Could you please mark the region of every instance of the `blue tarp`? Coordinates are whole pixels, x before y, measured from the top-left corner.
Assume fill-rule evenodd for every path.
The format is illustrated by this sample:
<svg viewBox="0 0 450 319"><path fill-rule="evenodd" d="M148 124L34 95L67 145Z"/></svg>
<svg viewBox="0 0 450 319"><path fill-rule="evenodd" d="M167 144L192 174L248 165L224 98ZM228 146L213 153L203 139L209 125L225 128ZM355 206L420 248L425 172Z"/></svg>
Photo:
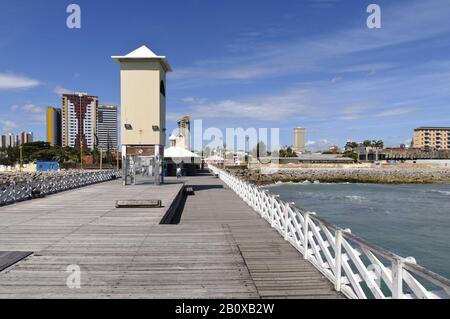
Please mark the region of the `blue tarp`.
<svg viewBox="0 0 450 319"><path fill-rule="evenodd" d="M47 171L59 171L59 163L57 162L37 162L36 164L37 170L38 172Z"/></svg>

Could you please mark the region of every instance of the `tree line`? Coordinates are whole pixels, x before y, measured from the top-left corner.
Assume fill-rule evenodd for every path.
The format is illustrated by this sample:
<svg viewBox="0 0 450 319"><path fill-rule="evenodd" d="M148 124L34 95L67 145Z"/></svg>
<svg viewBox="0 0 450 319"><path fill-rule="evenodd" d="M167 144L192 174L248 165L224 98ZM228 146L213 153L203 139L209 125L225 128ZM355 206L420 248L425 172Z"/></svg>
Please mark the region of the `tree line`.
<svg viewBox="0 0 450 319"><path fill-rule="evenodd" d="M81 150L69 147L51 146L49 142L38 141L34 142L26 143L18 147L0 148L0 165L5 165L9 166L21 163L20 162L20 148L22 148L22 156L23 164L33 163L39 161L54 161L63 164L75 164L80 163L81 159L80 151ZM84 150L83 155L92 155L95 159L100 157L98 151Z"/></svg>

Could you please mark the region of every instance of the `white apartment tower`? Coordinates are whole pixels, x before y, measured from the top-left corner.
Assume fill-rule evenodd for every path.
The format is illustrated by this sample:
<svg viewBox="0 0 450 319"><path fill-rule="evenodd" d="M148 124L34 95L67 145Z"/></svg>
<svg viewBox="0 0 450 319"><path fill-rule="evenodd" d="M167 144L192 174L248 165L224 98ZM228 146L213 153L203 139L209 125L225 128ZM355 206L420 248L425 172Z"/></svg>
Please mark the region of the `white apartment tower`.
<svg viewBox="0 0 450 319"><path fill-rule="evenodd" d="M98 148L104 151L118 151L118 116L117 107L113 105L99 105L97 112L97 128L98 144Z"/></svg>
<svg viewBox="0 0 450 319"><path fill-rule="evenodd" d="M191 150L190 139L190 118L189 116L185 116L179 120L177 124L178 124L178 133L176 141L176 146L179 147L184 148L190 151Z"/></svg>

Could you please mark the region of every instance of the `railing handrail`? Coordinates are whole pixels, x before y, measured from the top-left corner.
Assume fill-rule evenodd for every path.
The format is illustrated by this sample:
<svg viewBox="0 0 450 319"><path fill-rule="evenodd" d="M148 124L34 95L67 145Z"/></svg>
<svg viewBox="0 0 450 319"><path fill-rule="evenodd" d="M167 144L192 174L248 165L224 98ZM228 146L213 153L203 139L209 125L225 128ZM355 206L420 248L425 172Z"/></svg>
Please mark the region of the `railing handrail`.
<svg viewBox="0 0 450 319"><path fill-rule="evenodd" d="M209 168L246 202L274 227L320 271L331 281L335 284L336 290L341 291L347 296L353 298L367 298L366 293L359 282L364 282L375 298L387 298L380 287L374 287L374 271L365 266L360 256L364 254L379 270L382 278L392 293L392 298L414 297L419 298L442 298L441 292L430 291L424 287L413 275L417 276L442 289L445 298L450 298L450 280L417 264L412 257L405 258L378 246L368 242L362 238L327 221L318 216L299 207L292 203L285 202L270 192L209 164ZM300 224L296 219L294 224L288 213L289 207L300 220ZM256 203L262 199L272 198L270 207L264 207L264 203ZM392 264L386 266L375 256L380 256ZM343 242L338 241L338 233L342 237ZM356 247L350 245L347 240L358 246ZM341 251L339 258L335 255ZM356 267L357 273L352 272ZM292 230L293 225L298 228ZM284 207L282 213L280 207ZM322 239L326 234L326 240ZM339 243L340 247L334 247ZM354 267L350 267L350 261Z"/></svg>
<svg viewBox="0 0 450 319"><path fill-rule="evenodd" d="M330 228L336 231L343 231L343 236L346 238L356 242L361 245L369 249L374 251L378 254L390 260L398 259L402 259L402 257L379 246L374 244L370 243L364 239L347 231L348 230L331 223L324 219L316 215L311 215L311 218L316 220ZM308 211L299 207L295 204L291 203L291 205L297 208L300 212L307 213Z"/></svg>

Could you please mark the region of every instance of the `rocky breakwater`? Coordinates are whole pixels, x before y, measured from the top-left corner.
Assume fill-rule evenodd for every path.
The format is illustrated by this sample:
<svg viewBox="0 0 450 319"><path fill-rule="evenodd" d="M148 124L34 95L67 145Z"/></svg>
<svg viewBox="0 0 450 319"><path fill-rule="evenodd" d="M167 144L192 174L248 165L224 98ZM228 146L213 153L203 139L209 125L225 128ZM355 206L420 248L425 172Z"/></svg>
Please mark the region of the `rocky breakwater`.
<svg viewBox="0 0 450 319"><path fill-rule="evenodd" d="M50 172L0 172L0 186L5 186L23 184L38 184L52 182L56 182L65 178L66 179L85 177L89 176L98 175L99 178L104 179L112 178L114 179L120 177L120 172L112 170L88 170L84 171L76 170L66 170L68 171Z"/></svg>
<svg viewBox="0 0 450 319"><path fill-rule="evenodd" d="M302 182L306 181L315 182L344 183L342 182L357 183L401 184L418 184L441 183L450 183L450 169L422 168L392 168L394 167L385 168L381 167L375 168L280 168L263 167L256 170L229 170L234 174L249 182L258 185L264 185L273 184L279 182Z"/></svg>

